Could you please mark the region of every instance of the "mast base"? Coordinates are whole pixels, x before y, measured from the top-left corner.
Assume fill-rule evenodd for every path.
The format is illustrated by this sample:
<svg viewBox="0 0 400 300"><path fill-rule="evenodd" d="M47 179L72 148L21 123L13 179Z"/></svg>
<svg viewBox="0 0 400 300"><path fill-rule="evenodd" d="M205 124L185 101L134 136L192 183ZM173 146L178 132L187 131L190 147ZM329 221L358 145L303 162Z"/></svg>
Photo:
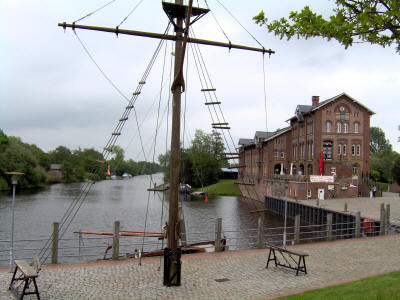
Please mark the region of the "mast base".
<svg viewBox="0 0 400 300"><path fill-rule="evenodd" d="M180 248L179 248L175 250L169 248L165 248L164 251L164 275L163 284L166 286L180 286L181 284L181 256L182 252Z"/></svg>

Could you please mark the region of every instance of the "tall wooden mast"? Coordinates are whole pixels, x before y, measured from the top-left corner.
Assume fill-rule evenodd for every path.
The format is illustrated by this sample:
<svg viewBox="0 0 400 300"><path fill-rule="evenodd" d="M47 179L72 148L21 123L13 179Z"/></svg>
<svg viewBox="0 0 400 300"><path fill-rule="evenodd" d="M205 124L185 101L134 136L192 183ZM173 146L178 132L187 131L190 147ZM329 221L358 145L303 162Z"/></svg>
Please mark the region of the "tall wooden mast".
<svg viewBox="0 0 400 300"><path fill-rule="evenodd" d="M115 28L100 27L74 24L60 23L57 25L64 28L93 30L121 34L133 35L161 39L171 40L175 41L175 60L174 71L175 79L172 85L171 90L173 94L172 111L172 124L171 145L170 168L170 195L169 200L168 237L168 247L164 256L164 284L169 286L172 285L180 285L180 251L178 244L180 235L179 230L178 209L179 187L180 143L181 94L185 88L183 73L183 64L185 56L186 43L193 43L225 47L231 49L240 49L272 54L274 51L261 48L257 48L233 44L190 38L188 36L191 16L195 16L194 22L196 21L209 11L208 9L194 8L192 6L193 0L189 0L189 6L183 5L183 0L175 0L175 3L163 2L163 7L168 17L173 24L175 29L175 36L155 33L145 32ZM185 28L182 26L186 18Z"/></svg>

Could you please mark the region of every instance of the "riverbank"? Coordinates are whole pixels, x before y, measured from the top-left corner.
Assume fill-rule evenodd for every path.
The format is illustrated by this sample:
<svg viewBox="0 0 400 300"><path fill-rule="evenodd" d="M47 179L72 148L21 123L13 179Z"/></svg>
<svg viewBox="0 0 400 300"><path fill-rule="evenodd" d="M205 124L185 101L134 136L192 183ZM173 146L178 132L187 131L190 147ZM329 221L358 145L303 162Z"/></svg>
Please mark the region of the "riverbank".
<svg viewBox="0 0 400 300"><path fill-rule="evenodd" d="M200 192L204 192L210 195L227 196L240 196L242 195L239 188L235 183L236 180L232 179L223 179L218 182L218 183L201 188L196 190L196 191Z"/></svg>
<svg viewBox="0 0 400 300"><path fill-rule="evenodd" d="M306 260L308 274L295 275L295 271L277 267L264 268L268 253L266 249L185 255L183 256L181 286L177 287L163 287L163 265L158 258L143 259L141 267L135 259L119 261L102 262L79 265L44 266L37 279L41 299L269 299L281 296L343 283L400 270L400 235L346 240L294 246L288 248L309 254ZM3 268L0 272L0 299L16 299L7 288L12 275Z"/></svg>

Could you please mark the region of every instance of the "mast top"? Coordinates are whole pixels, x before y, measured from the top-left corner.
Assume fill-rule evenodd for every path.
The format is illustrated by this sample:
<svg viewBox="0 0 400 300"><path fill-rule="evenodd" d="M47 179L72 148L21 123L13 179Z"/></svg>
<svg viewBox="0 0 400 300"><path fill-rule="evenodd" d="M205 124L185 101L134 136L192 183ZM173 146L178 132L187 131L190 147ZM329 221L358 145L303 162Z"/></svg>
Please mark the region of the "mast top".
<svg viewBox="0 0 400 300"><path fill-rule="evenodd" d="M165 12L169 19L175 27L176 29L176 23L175 25L174 19L179 18L185 19L187 17L188 9L189 9L188 5L179 4L175 3L167 2L163 1L162 4L164 12ZM191 21L190 25L191 25L202 17L210 11L209 9L202 8L196 7L192 7L191 10L191 16L189 17L196 17Z"/></svg>

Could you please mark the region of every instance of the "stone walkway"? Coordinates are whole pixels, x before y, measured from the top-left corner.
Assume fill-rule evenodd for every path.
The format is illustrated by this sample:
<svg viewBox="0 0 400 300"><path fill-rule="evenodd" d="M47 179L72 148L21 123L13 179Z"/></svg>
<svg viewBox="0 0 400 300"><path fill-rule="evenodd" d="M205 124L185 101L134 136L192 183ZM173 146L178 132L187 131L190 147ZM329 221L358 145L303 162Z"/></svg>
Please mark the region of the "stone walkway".
<svg viewBox="0 0 400 300"><path fill-rule="evenodd" d="M134 261L107 262L78 265L47 266L42 269L38 281L41 299L259 299L272 298L285 294L337 284L379 274L400 270L400 234L382 237L378 237L303 245L292 247L310 255L306 259L308 274L295 276L295 271L272 267L265 269L267 250L234 251L230 252L188 255L183 257L182 270L182 285L178 287L164 287L162 283L163 273L159 268L159 258L149 258L140 266ZM3 269L0 273L0 299L14 299L7 287L12 276ZM227 277L228 281L220 282L214 280ZM23 299L36 299L31 296Z"/></svg>
<svg viewBox="0 0 400 300"><path fill-rule="evenodd" d="M348 205L348 211L352 213L361 212L361 217L365 217L372 218L375 220L380 220L380 206L383 202L385 205L390 204L390 217L391 223L395 224L400 226L400 196L396 193L392 193L384 192L382 197L371 198L367 197L349 198L331 199L327 199L319 202L321 207L338 211L344 211L344 206L346 202ZM317 201L313 199L314 200L299 200L299 202L306 205L315 206L317 205Z"/></svg>

